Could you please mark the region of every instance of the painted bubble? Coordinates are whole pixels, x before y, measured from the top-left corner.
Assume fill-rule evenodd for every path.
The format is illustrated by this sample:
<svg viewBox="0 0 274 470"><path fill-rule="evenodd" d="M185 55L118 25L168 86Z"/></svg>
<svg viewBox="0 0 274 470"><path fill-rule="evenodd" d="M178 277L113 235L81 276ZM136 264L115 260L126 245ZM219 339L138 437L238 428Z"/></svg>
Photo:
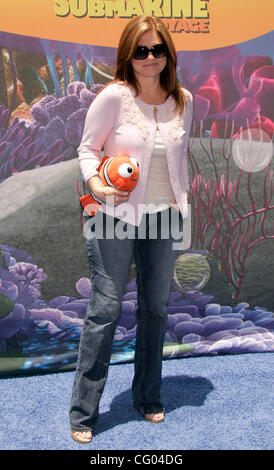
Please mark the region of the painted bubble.
<svg viewBox="0 0 274 470"><path fill-rule="evenodd" d="M273 145L271 139L267 133L257 128L249 128L239 133L232 146L232 155L237 166L241 169L248 172L257 172L265 168L271 160L273 153Z"/></svg>
<svg viewBox="0 0 274 470"><path fill-rule="evenodd" d="M210 277L210 266L205 256L200 254L186 253L185 254L179 255L176 260L174 270L174 280L180 289L184 293L191 291L200 291L207 283Z"/></svg>

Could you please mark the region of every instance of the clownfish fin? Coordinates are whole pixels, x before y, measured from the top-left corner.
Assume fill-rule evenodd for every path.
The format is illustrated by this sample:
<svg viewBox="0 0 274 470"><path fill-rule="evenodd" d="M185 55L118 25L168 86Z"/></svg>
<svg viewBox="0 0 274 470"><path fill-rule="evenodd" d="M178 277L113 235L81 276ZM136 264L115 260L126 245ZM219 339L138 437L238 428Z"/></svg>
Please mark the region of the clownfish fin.
<svg viewBox="0 0 274 470"><path fill-rule="evenodd" d="M97 212L101 204L99 201L94 198L92 194L88 194L80 197L80 202L81 206L86 213L91 217L93 217Z"/></svg>
<svg viewBox="0 0 274 470"><path fill-rule="evenodd" d="M110 157L106 156L104 156L101 161L99 165L99 166L95 169L99 172L104 163L108 160L109 160Z"/></svg>

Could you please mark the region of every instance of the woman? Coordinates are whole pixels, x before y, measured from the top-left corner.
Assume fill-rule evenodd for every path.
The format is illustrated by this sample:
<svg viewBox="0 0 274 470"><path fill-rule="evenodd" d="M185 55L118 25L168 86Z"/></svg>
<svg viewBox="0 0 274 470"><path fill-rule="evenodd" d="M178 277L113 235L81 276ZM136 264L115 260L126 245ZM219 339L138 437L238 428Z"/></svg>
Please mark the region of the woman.
<svg viewBox="0 0 274 470"><path fill-rule="evenodd" d="M104 226L104 236L87 237L87 244L91 273L92 291L80 340L78 360L72 394L70 412L71 435L76 442L86 443L91 441L93 429L99 414L99 403L107 377L112 348L112 342L119 316L122 299L128 278L129 268L134 257L136 263L138 298L134 376L132 385L133 405L148 421L158 423L164 420L164 407L160 400L163 340L167 326L167 312L166 307L177 253L173 245L172 222L174 213L179 214L180 226L187 213L188 174L187 169L187 148L192 119L192 95L180 86L176 74L176 52L169 33L164 24L156 17L138 16L129 21L122 34L119 42L115 80L104 88L93 102L88 111L82 140L78 150L81 171L92 192L103 203L93 221ZM125 154L135 158L139 164L139 179L136 187L130 194L102 184L97 170L103 146L105 155L110 156ZM112 237L106 234L106 227L111 220L116 228L123 222L123 232L133 228L134 236L122 237L112 232ZM168 237L161 237L160 231L163 224L168 224ZM157 228L156 238L150 236L151 225ZM140 226L144 229L140 237Z"/></svg>

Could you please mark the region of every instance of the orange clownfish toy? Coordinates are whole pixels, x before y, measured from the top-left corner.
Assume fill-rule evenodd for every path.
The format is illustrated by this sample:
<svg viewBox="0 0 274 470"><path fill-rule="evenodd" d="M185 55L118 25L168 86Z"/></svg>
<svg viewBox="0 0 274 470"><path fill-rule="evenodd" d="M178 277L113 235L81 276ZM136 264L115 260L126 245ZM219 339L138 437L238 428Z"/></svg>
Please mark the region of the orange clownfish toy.
<svg viewBox="0 0 274 470"><path fill-rule="evenodd" d="M135 158L124 155L119 155L115 157L104 156L97 170L104 186L111 186L116 189L124 191L132 191L137 184L139 175L139 163ZM80 203L82 207L89 216L92 217L96 214L102 202L91 193L80 197Z"/></svg>

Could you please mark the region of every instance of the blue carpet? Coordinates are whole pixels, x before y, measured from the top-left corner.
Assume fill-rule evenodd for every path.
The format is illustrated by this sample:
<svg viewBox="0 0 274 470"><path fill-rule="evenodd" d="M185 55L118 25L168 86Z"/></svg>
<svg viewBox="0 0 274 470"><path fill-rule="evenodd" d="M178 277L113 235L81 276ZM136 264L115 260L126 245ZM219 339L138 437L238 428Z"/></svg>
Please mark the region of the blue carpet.
<svg viewBox="0 0 274 470"><path fill-rule="evenodd" d="M163 360L162 400L166 408L166 418L164 422L157 424L147 422L132 408L131 383L133 372L133 363L110 366L108 378L100 405L100 417L91 443L86 445L77 444L70 437L69 430L68 411L74 371L19 377L1 377L0 382L1 404L0 425L0 449L5 450L64 450L69 449L98 450L102 449L169 450L192 450L196 449L211 450L221 449L226 450L269 450L274 448L273 389L273 363L274 355L270 353L254 353L237 355L207 356Z"/></svg>

